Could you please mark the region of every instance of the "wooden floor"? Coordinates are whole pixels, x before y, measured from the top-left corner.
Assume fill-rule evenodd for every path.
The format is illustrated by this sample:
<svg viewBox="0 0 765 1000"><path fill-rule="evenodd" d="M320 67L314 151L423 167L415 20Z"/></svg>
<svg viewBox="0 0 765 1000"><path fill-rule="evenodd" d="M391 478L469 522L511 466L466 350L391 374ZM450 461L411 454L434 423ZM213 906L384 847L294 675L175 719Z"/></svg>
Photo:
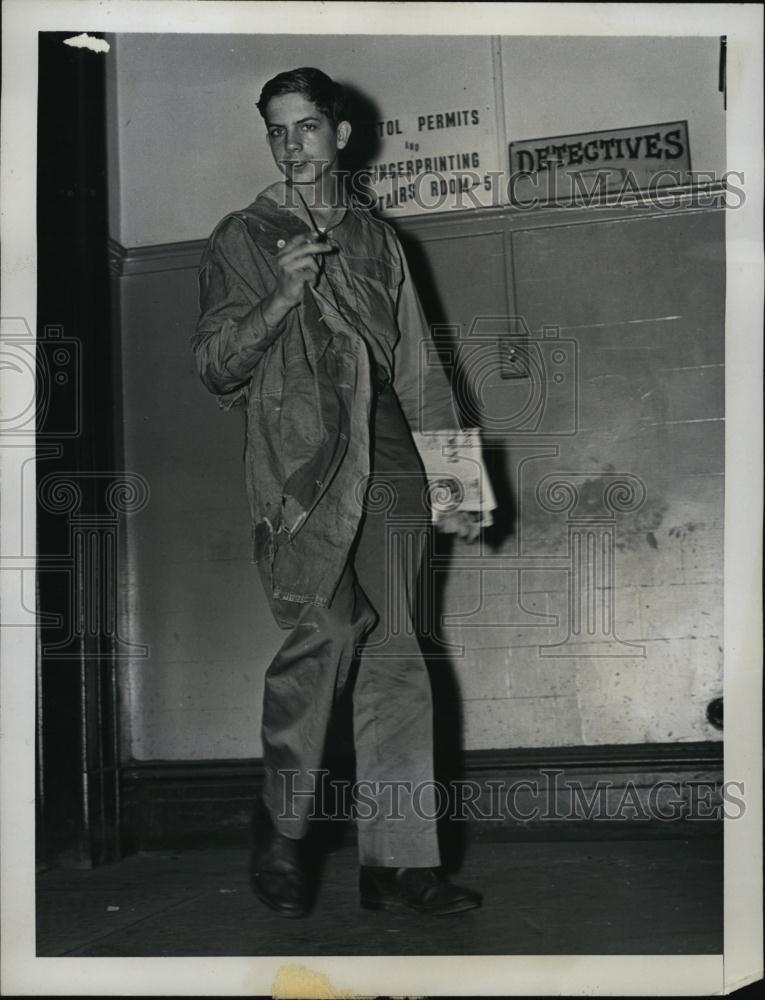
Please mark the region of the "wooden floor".
<svg viewBox="0 0 765 1000"><path fill-rule="evenodd" d="M37 953L41 956L178 956L519 954L714 954L723 951L723 867L721 838L685 840L638 840L525 843L476 843L470 846L457 880L480 890L485 896L483 909L456 916L429 919L361 910L358 905L356 853L352 844L327 854L314 908L306 920L284 920L264 908L250 893L246 877L247 852L239 848L134 855L117 864L88 871L49 870L38 877Z"/></svg>

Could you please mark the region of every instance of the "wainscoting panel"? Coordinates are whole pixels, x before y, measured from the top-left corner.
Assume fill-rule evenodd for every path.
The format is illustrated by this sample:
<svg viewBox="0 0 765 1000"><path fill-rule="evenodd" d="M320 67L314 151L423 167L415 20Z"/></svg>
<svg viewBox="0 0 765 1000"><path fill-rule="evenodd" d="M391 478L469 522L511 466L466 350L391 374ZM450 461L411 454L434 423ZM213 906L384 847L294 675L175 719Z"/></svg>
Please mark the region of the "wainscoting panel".
<svg viewBox="0 0 765 1000"><path fill-rule="evenodd" d="M570 839L719 836L722 831L723 785L722 743L702 743L532 749L466 753L458 777L454 771L440 778L438 815L444 820L444 838L449 842L455 835L483 840ZM236 761L171 761L133 762L123 767L124 843L129 850L151 850L247 843L252 803L262 784L262 763L255 759ZM329 815L341 822L315 821L313 830L319 834L354 837L347 811L335 807L341 796L327 797ZM329 781L353 781L352 763L344 758L328 763ZM731 816L738 815L734 789L728 808Z"/></svg>

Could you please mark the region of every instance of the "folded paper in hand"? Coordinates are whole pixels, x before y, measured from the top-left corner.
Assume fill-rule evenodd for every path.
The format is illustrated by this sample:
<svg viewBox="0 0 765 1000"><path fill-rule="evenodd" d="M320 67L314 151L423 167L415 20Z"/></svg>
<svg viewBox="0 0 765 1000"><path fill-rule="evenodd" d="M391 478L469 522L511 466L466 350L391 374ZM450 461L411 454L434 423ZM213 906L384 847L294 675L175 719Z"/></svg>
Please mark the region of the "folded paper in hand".
<svg viewBox="0 0 765 1000"><path fill-rule="evenodd" d="M469 512L482 527L493 524L492 512L497 506L483 458L479 429L469 429L460 431L446 430L442 431L414 432L414 439L426 470L433 520L458 512Z"/></svg>

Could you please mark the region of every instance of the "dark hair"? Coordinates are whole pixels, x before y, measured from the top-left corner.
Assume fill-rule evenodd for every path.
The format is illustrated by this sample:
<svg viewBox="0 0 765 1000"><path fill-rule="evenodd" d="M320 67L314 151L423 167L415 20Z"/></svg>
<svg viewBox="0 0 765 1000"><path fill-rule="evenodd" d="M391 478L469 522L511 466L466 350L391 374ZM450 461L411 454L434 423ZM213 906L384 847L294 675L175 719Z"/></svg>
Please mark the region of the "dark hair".
<svg viewBox="0 0 765 1000"><path fill-rule="evenodd" d="M264 85L256 106L265 121L268 103L275 97L291 93L297 93L309 100L336 125L341 121L345 120L347 115L346 98L342 87L319 69L308 67L303 67L281 73L271 79Z"/></svg>

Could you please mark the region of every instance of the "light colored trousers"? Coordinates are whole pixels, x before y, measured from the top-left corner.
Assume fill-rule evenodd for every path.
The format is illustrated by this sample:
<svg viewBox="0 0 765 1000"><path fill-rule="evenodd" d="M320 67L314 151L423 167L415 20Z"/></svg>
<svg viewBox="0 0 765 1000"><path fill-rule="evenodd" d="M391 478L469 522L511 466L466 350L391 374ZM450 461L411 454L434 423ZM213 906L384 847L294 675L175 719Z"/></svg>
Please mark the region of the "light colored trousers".
<svg viewBox="0 0 765 1000"><path fill-rule="evenodd" d="M315 802L314 791L336 700L350 682L352 687L357 789L363 787L364 801L357 814L360 864L409 867L440 865L433 780L433 730L431 684L414 627L419 569L431 529L423 468L394 390L388 385L377 394L372 424L372 467L364 513L355 544L329 608L270 599L273 615L289 632L265 675L263 722L264 801L278 830L290 838L304 837Z"/></svg>

